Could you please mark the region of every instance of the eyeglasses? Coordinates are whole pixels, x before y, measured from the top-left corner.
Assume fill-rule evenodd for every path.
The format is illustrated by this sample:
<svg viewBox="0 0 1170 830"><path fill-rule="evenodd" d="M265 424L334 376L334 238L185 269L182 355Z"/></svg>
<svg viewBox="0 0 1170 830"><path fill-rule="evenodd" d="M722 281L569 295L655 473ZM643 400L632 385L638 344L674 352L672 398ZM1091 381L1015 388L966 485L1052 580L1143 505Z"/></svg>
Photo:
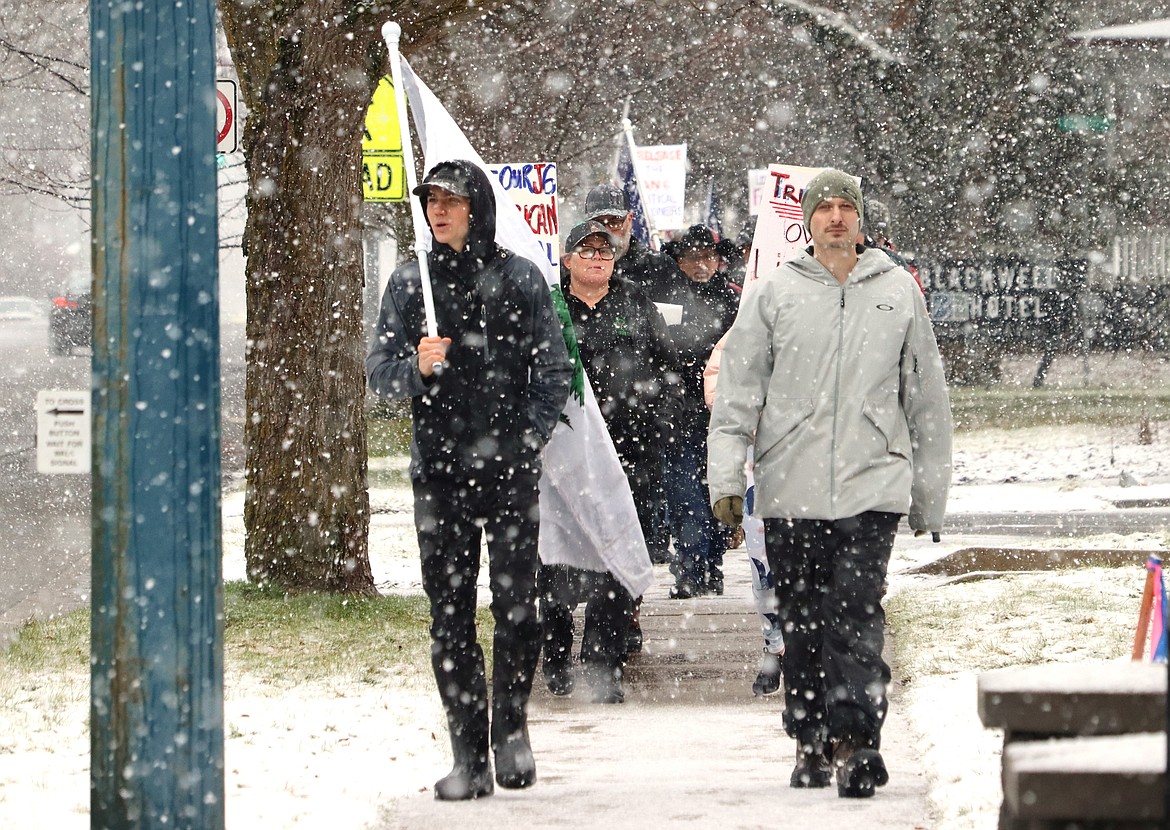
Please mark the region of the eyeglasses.
<svg viewBox="0 0 1170 830"><path fill-rule="evenodd" d="M712 249L691 249L683 252L679 256L680 260L694 261L715 260L718 254Z"/></svg>
<svg viewBox="0 0 1170 830"><path fill-rule="evenodd" d="M607 247L602 248L586 246L581 246L575 249L575 253L583 259L589 260L597 257L604 261L609 261L615 258L614 252L611 248Z"/></svg>

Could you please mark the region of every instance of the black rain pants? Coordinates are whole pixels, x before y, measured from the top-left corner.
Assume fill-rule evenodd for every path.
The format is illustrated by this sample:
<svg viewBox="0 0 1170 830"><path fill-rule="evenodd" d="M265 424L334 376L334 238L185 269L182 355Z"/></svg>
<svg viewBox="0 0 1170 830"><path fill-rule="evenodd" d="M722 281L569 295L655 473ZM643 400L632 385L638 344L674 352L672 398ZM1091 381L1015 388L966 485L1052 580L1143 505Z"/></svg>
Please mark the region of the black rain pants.
<svg viewBox="0 0 1170 830"><path fill-rule="evenodd" d="M765 519L766 552L773 572L785 645L783 668L785 691L784 725L787 733L803 746L820 747L824 741L848 741L861 746L880 748L880 733L888 708L887 692L891 674L883 658L885 612L881 602L899 514L867 511L855 517L836 520Z"/></svg>
<svg viewBox="0 0 1170 830"><path fill-rule="evenodd" d="M489 735L488 701L483 651L477 641L475 614L482 533L486 533L494 625L490 736L492 746L499 746L510 736L525 729L528 701L540 647L540 629L536 609L539 515L537 474L526 472L480 482L434 478L413 481L416 526L420 549L423 584L431 606L432 666L447 717L457 764L462 756L486 757Z"/></svg>

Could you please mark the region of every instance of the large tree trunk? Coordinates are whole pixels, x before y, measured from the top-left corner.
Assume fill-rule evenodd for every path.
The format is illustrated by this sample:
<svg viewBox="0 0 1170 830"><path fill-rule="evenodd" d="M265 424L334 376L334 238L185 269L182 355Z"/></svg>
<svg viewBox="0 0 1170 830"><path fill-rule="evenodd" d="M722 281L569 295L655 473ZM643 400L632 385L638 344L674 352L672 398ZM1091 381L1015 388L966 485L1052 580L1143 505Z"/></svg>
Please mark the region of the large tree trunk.
<svg viewBox="0 0 1170 830"><path fill-rule="evenodd" d="M360 142L365 113L375 81L366 70L365 45L343 28L313 22L334 17L325 9L301 6L278 35L264 42L275 46L268 66L250 66L251 92L255 93L243 139L249 180L248 217L245 233L247 317L245 554L249 579L285 588L375 594L368 556L369 503L367 485L362 313L363 277L360 216Z"/></svg>
<svg viewBox="0 0 1170 830"><path fill-rule="evenodd" d="M384 21L398 17L415 46L455 17L470 13L464 0L419 4L395 2L361 4L347 0L219 0L220 12L248 111L243 144L249 180L248 216L245 234L247 316L245 557L250 580L289 589L374 594L375 590L368 555L369 516L362 305L364 275L361 242L361 134L374 87L386 68L380 28Z"/></svg>

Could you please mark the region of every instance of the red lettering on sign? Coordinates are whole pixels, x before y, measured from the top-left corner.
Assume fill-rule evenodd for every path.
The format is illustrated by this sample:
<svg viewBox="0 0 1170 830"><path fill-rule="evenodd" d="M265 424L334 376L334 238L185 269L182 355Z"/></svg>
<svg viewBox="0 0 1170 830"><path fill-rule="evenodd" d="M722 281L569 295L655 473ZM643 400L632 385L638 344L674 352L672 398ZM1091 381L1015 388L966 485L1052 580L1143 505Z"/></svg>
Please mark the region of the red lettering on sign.
<svg viewBox="0 0 1170 830"><path fill-rule="evenodd" d="M521 210L525 220L533 232L539 235L555 236L558 232L555 210L552 205L542 204L522 206Z"/></svg>
<svg viewBox="0 0 1170 830"><path fill-rule="evenodd" d="M782 194L782 188L785 181L789 178L788 174L782 172L768 171L774 180L773 187L773 198L781 198Z"/></svg>

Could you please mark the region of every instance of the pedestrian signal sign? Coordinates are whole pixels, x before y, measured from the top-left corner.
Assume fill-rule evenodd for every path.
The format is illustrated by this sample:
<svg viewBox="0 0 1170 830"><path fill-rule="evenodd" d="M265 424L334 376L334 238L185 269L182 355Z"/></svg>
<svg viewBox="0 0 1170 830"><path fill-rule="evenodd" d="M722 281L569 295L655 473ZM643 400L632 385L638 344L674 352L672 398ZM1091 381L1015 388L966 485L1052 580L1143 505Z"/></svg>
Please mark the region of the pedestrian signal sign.
<svg viewBox="0 0 1170 830"><path fill-rule="evenodd" d="M386 202L403 201L405 197L405 164L403 155L399 122L392 82L389 77L383 77L376 88L366 116L362 144L363 155L362 180L364 200L370 202Z"/></svg>

